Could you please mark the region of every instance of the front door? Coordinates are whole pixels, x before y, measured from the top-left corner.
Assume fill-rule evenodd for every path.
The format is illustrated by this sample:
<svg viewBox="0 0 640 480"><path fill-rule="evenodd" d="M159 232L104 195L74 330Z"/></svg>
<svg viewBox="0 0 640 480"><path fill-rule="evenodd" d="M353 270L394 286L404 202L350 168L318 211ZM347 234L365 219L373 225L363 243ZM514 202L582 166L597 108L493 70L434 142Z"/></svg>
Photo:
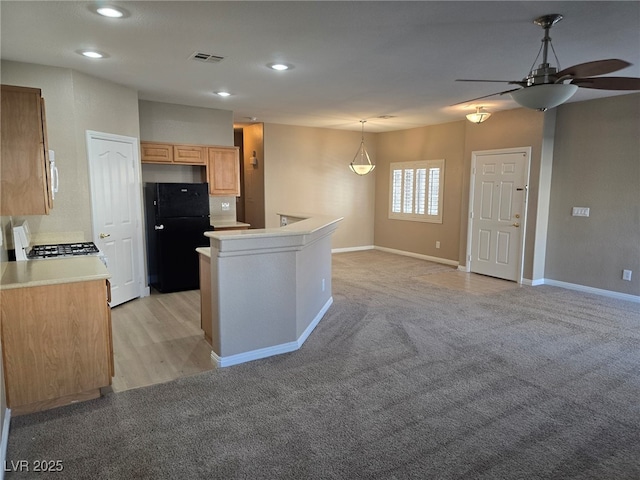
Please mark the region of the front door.
<svg viewBox="0 0 640 480"><path fill-rule="evenodd" d="M521 282L524 245L524 233L526 216L527 186L529 168L530 148L483 152L474 152L472 162L470 232L471 236L470 249L470 271L513 281Z"/></svg>
<svg viewBox="0 0 640 480"><path fill-rule="evenodd" d="M112 276L110 280L111 286L112 307L141 296L143 289L141 202L140 184L138 166L138 142L136 138L87 131L87 143L91 190L94 243L105 253L108 269Z"/></svg>

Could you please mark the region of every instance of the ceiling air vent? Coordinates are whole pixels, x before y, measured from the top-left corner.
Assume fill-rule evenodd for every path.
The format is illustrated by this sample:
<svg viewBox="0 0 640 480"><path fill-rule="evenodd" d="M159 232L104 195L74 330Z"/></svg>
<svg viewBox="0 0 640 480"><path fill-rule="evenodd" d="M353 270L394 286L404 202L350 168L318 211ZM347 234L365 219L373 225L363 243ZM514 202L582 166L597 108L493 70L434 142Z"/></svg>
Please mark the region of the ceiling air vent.
<svg viewBox="0 0 640 480"><path fill-rule="evenodd" d="M198 52L193 53L190 58L197 61L208 63L217 63L223 60L225 58L222 56Z"/></svg>

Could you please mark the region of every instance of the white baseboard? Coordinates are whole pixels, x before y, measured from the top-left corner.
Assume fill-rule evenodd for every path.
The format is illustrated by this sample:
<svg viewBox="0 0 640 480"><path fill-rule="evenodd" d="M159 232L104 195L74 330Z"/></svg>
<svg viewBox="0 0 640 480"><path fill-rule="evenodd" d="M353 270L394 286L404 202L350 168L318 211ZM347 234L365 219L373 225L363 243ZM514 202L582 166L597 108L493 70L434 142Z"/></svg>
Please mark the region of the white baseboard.
<svg viewBox="0 0 640 480"><path fill-rule="evenodd" d="M534 280L523 278L521 283L522 285L533 286L537 286L546 284L544 279L538 279Z"/></svg>
<svg viewBox="0 0 640 480"><path fill-rule="evenodd" d="M375 248L373 245L369 245L371 246L362 246L352 247L340 248L332 249L331 252L334 253L341 253L358 251L371 250Z"/></svg>
<svg viewBox="0 0 640 480"><path fill-rule="evenodd" d="M211 358L216 367L224 367L236 365L250 361L290 352L297 350L301 347L308 337L318 324L333 302L333 298L331 296L309 325L296 341L289 342L282 344L233 355L222 357L218 356L213 350L211 353Z"/></svg>
<svg viewBox="0 0 640 480"><path fill-rule="evenodd" d="M11 410L6 407L5 412L4 420L2 428L2 435L0 445L0 464L3 468L0 469L0 480L4 480L4 474L6 462L6 456L8 445L9 428L10 426Z"/></svg>
<svg viewBox="0 0 640 480"><path fill-rule="evenodd" d="M470 273L470 266L468 265L458 265L458 271L464 272L466 273Z"/></svg>
<svg viewBox="0 0 640 480"><path fill-rule="evenodd" d="M453 266L458 267L459 263L458 261L437 257L430 256L416 253L393 249L385 247L375 246L375 250L378 250L386 252L420 259Z"/></svg>
<svg viewBox="0 0 640 480"><path fill-rule="evenodd" d="M587 293L600 295L633 302L640 303L640 296L628 294L607 290L587 286L565 282L549 279L544 279L543 281L545 285L549 285Z"/></svg>

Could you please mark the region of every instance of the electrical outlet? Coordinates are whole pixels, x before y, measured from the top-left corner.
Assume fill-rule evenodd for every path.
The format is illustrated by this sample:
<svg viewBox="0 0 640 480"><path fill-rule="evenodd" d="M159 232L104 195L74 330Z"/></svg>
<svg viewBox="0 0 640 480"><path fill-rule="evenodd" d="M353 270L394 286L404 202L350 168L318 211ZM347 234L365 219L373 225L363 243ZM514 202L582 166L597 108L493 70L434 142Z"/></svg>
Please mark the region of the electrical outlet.
<svg viewBox="0 0 640 480"><path fill-rule="evenodd" d="M440 247L440 241L436 241L435 245L436 249L439 249Z"/></svg>
<svg viewBox="0 0 640 480"><path fill-rule="evenodd" d="M627 281L631 281L632 274L632 270L628 270L624 269L622 275L622 279Z"/></svg>

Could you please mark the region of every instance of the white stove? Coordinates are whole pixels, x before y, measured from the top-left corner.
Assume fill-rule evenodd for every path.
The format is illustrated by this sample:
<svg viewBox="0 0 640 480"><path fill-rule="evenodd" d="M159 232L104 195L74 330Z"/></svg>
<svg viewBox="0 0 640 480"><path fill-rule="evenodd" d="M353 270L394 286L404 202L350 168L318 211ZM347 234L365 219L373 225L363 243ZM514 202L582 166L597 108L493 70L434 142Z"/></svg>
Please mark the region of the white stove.
<svg viewBox="0 0 640 480"><path fill-rule="evenodd" d="M97 256L106 264L106 259L102 251L92 242L83 242L63 243L43 245L31 245L31 234L27 222L23 221L20 225L13 227L13 233L16 261L43 259L92 255Z"/></svg>
<svg viewBox="0 0 640 480"><path fill-rule="evenodd" d="M81 242L77 243L56 244L48 245L34 245L27 254L27 259L34 259L51 258L86 255L99 255L100 251L93 242Z"/></svg>

